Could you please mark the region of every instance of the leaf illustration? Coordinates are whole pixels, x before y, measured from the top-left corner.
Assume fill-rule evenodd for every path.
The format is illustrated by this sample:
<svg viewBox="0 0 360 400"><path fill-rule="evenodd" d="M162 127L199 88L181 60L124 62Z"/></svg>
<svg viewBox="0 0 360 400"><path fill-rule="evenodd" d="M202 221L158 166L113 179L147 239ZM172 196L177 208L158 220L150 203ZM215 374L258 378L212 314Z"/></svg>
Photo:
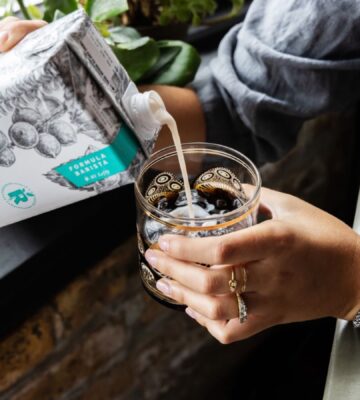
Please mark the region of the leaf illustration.
<svg viewBox="0 0 360 400"><path fill-rule="evenodd" d="M5 115L9 112L14 110L17 107L25 107L32 103L38 96L40 87L47 87L55 80L59 80L58 72L56 69L48 64L45 67L41 68L28 77L17 80L12 86L3 92L0 92L0 116Z"/></svg>
<svg viewBox="0 0 360 400"><path fill-rule="evenodd" d="M65 178L55 171L52 170L44 175L48 180L61 186L66 187L71 190L87 191L90 192L94 191L94 188L90 186L79 188L74 185Z"/></svg>

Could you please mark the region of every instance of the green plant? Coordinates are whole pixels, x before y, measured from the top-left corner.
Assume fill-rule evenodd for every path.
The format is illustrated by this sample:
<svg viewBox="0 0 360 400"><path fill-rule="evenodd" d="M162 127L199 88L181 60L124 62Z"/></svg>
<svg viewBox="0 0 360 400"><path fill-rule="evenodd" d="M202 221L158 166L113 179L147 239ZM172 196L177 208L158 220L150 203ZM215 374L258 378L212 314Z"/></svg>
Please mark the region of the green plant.
<svg viewBox="0 0 360 400"><path fill-rule="evenodd" d="M135 23L157 25L166 25L174 23L181 23L197 25L201 23L208 23L208 17L212 16L217 9L220 0L128 0L129 11L125 14L124 22L132 25ZM229 13L221 17L221 20L233 17L239 13L243 6L245 0L229 0L232 4L232 8Z"/></svg>
<svg viewBox="0 0 360 400"><path fill-rule="evenodd" d="M178 21L183 23L187 23L191 21L193 25L199 25L203 20L206 16L211 15L216 11L217 6L217 2L214 0L192 0L188 1L178 0L162 0L159 18L159 23L162 25L166 25L175 21Z"/></svg>
<svg viewBox="0 0 360 400"><path fill-rule="evenodd" d="M118 59L127 70L131 78L137 83L152 83L183 86L192 81L200 64L200 57L194 47L187 43L173 40L157 41L149 37L143 37L133 28L123 25L134 23L131 18L139 13L152 24L164 25L177 22L198 24L206 17L210 15L216 10L217 4L215 0L44 0L42 8L32 5L26 7L23 0L0 0L0 6L4 11L4 15L11 15L15 3L17 2L25 18L30 19L44 19L50 22L83 7L113 50ZM243 0L232 0L233 7L230 16L238 13L242 8Z"/></svg>

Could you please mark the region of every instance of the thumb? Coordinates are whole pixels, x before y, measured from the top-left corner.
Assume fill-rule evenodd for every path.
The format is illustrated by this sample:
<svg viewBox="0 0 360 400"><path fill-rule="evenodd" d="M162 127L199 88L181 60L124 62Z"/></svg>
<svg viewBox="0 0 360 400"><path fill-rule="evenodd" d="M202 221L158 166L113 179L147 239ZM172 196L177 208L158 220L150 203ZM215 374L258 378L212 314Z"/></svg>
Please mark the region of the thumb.
<svg viewBox="0 0 360 400"><path fill-rule="evenodd" d="M46 21L35 20L29 21L15 20L11 19L11 20L4 21L0 28L0 52L8 51L23 39L29 33L46 25Z"/></svg>

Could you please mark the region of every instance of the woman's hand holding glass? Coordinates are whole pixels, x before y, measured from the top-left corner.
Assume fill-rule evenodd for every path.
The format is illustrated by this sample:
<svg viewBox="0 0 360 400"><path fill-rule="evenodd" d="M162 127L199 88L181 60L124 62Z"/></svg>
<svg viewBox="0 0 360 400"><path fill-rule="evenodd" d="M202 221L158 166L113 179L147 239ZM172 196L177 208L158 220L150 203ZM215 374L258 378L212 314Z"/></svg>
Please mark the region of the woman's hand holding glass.
<svg viewBox="0 0 360 400"><path fill-rule="evenodd" d="M187 304L186 312L209 331L213 336L223 343L229 343L246 338L274 325L314 319L330 316L351 320L360 308L360 255L357 250L358 236L352 229L334 217L295 197L263 188L262 195L263 205L272 213L272 219L249 228L219 237L197 238L186 238L182 236L163 236L159 242L162 251L152 250L147 252L146 256L151 265L172 279L163 279L158 282L158 289L181 304ZM248 319L244 324L239 324L239 310L236 297L229 289L232 269L241 287L244 275L241 269L245 267L247 274L246 291L242 295L248 310ZM210 269L199 264L211 265Z"/></svg>

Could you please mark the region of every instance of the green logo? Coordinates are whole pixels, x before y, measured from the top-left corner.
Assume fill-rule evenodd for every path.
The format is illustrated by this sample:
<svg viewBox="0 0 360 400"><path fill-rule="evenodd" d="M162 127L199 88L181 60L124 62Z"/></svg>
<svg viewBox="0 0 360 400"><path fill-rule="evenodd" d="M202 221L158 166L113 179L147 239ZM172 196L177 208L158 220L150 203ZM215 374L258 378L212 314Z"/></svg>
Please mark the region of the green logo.
<svg viewBox="0 0 360 400"><path fill-rule="evenodd" d="M32 207L36 204L36 197L34 193L27 187L23 185L15 183L10 183L3 186L1 193L4 200L11 206L17 208L24 209L28 209Z"/></svg>

